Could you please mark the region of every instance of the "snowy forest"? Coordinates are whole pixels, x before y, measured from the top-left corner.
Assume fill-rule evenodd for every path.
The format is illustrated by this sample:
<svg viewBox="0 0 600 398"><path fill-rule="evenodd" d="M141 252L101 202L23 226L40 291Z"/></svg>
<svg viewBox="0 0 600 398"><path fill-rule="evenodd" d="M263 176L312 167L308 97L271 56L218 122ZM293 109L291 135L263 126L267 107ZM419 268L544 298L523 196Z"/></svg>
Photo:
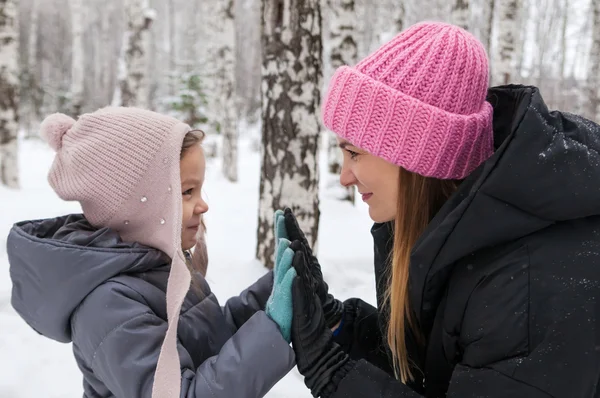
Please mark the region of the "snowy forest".
<svg viewBox="0 0 600 398"><path fill-rule="evenodd" d="M234 183L239 179L238 138L253 130L261 131L252 149L261 152L261 162L256 257L269 267L273 250L271 235L273 210L285 205L293 207L314 244L319 223L319 150L329 146L327 170L333 175L339 171L339 150L320 124L320 99L332 70L343 64L353 64L410 24L423 20L444 20L464 27L483 41L491 60L491 84L523 83L539 86L550 107L581 114L597 121L600 117L600 0L184 0L0 0L0 88L0 181L6 186L19 189L18 142L38 138L38 126L45 115L58 111L75 116L108 105L137 106L168 113L209 134L205 147L210 157L222 159L221 171L225 179ZM352 190L340 194L338 199L353 201Z"/></svg>
<svg viewBox="0 0 600 398"><path fill-rule="evenodd" d="M202 195L211 209L206 214L209 265L205 278L221 304L242 291L273 267L273 214L276 209L291 206L317 255L331 293L340 301L356 296L376 306L372 227L367 204L339 183L342 155L334 136L321 125L321 100L333 71L342 64L353 65L407 27L423 20L447 21L462 26L480 39L490 56L490 85L521 84L538 86L548 106L600 121L600 0L0 0L0 259L0 397L82 397L82 377L70 344L60 344L36 333L11 306L12 288L7 246L8 233L17 221L55 217L82 212L78 202L63 202L48 184L47 175L56 153L40 138L39 128L44 117L57 111L75 117L109 105L142 107L169 114L207 133L202 145L207 159ZM268 392L267 398L312 398L296 368Z"/></svg>

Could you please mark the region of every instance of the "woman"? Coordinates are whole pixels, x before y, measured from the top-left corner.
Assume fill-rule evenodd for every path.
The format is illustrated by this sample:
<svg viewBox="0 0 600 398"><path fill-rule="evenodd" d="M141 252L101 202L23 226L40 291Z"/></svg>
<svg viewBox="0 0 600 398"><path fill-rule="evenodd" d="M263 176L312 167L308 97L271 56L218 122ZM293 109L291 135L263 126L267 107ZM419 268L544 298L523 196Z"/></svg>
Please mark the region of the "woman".
<svg viewBox="0 0 600 398"><path fill-rule="evenodd" d="M291 212L286 210L286 230L295 251L293 265L298 274L293 286L294 318L292 325L292 342L299 370L314 396L342 398L363 397L598 397L600 392L600 313L597 302L600 291L600 126L575 115L548 111L537 87L509 86L488 89L488 61L482 45L470 34L456 26L440 23L422 23L409 28L354 67L340 67L332 79L323 105L324 124L338 135L344 158L340 179L345 186L355 185L368 205L373 221L377 309L355 298L342 304L328 294L318 266Z"/></svg>

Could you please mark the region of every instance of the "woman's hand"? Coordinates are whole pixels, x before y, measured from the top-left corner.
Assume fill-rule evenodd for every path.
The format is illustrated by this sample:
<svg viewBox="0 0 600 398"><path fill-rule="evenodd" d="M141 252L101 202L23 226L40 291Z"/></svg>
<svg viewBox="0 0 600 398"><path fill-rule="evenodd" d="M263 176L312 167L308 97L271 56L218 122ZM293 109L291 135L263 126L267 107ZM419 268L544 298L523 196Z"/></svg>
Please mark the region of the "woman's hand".
<svg viewBox="0 0 600 398"><path fill-rule="evenodd" d="M343 314L343 303L332 296L328 291L328 286L323 277L320 265L317 259L313 254L309 244L294 215L290 208L286 208L284 212L285 226L285 234L279 233L288 238L293 244L289 247L296 252L303 250L313 282L315 291L321 303L326 324L330 329L335 330L336 325L339 325ZM280 232L282 227L279 227Z"/></svg>
<svg viewBox="0 0 600 398"><path fill-rule="evenodd" d="M325 320L320 300L314 290L315 283L311 270L311 265L306 257L305 251L299 250L294 253L292 265L297 275L294 279L292 286L293 317L292 322L292 345L295 352L298 370L305 378L305 383L315 397L327 397L334 392L339 382L346 374L349 368L353 365L348 356L333 340L333 335Z"/></svg>

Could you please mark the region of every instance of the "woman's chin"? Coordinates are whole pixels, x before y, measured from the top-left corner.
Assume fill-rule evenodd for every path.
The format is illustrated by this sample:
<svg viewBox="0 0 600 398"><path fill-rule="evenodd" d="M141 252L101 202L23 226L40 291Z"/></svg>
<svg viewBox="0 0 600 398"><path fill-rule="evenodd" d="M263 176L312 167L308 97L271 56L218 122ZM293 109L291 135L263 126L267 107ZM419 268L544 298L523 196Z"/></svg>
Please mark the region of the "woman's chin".
<svg viewBox="0 0 600 398"><path fill-rule="evenodd" d="M369 206L369 215L372 220L376 223L383 223L388 222L394 220L395 214L388 212L382 211L373 206Z"/></svg>

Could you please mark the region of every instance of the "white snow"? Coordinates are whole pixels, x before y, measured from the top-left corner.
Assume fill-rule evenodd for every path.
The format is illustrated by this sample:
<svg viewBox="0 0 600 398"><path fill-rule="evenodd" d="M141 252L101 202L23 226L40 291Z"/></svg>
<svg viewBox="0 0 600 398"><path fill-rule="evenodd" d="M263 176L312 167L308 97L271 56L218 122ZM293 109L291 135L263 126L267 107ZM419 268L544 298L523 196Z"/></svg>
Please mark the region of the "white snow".
<svg viewBox="0 0 600 398"><path fill-rule="evenodd" d="M15 313L10 304L11 285L6 252L6 237L13 222L25 219L46 218L80 211L78 204L63 202L54 193L46 182L46 175L53 159L53 153L44 143L37 141L23 141L20 159L22 186L21 191L11 191L0 186L0 398L73 398L82 396L82 379L72 355L70 344L62 344L38 335ZM210 209L207 215L208 230L209 266L207 279L221 302L237 294L266 271L254 258L255 251L260 167L260 154L254 150L250 135L247 131L240 140L239 183L229 183L222 177L220 159L211 159L208 164L205 192ZM363 203L354 206L336 199L336 191L330 187L332 176L326 176L324 170L321 180L321 219L318 250L324 276L333 294L340 299L358 296L371 303L375 303L374 278L372 270L372 241L369 231L372 223ZM272 398L311 398L298 372L294 370L276 385L266 397ZM321 151L322 170L326 167L325 151Z"/></svg>

